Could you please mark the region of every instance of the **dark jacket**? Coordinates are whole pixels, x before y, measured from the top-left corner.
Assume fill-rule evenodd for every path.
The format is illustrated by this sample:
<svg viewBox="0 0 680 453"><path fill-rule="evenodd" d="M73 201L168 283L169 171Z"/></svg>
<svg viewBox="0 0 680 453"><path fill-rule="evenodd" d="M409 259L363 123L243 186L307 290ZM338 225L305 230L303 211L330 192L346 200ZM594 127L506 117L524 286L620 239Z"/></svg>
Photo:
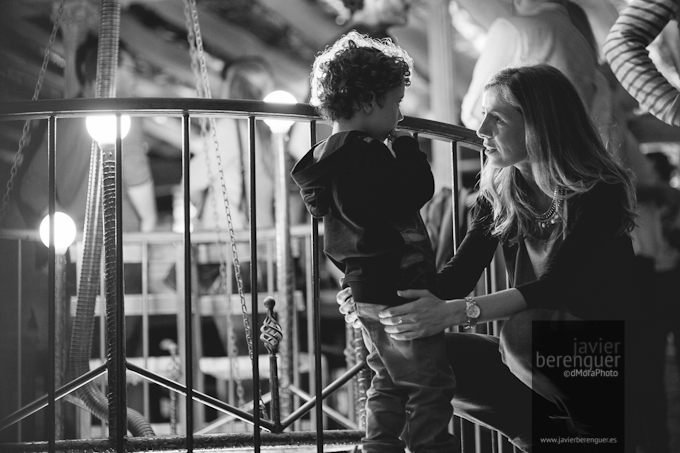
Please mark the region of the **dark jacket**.
<svg viewBox="0 0 680 453"><path fill-rule="evenodd" d="M410 137L399 137L393 143L394 157L386 145L358 131L348 131L335 134L311 149L297 164L292 172L292 177L301 189L301 194L310 213L316 217L324 217L324 252L345 274L345 286L351 286L356 301L361 302L394 305L405 302L396 296L396 289L419 288L436 289L434 257L428 235L419 213L420 208L433 196L434 181L426 155L419 150L417 141Z"/></svg>
<svg viewBox="0 0 680 453"><path fill-rule="evenodd" d="M567 203L566 237L550 261L544 274L535 281L516 286L523 296L529 308L565 309L575 316L588 320L624 319L628 311L640 296L636 275L636 271L632 241L629 235L618 233L624 214L621 201L625 191L621 185L598 183L588 192L569 199ZM442 298L463 298L473 289L486 265L490 262L499 243L498 238L491 236L488 231L491 220L490 206L481 198L477 203L473 222L455 257L443 268L438 277ZM518 244L502 243L504 258L512 287L516 256L519 248Z"/></svg>

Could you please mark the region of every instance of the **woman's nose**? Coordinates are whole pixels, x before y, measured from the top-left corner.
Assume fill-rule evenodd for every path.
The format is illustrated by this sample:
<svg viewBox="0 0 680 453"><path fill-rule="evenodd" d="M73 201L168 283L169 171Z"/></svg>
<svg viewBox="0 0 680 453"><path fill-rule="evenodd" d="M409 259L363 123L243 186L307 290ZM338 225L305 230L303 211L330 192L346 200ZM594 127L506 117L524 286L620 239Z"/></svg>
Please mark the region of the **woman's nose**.
<svg viewBox="0 0 680 453"><path fill-rule="evenodd" d="M476 132L476 135L481 138L488 137L489 137L489 135L487 126L486 115L483 119Z"/></svg>

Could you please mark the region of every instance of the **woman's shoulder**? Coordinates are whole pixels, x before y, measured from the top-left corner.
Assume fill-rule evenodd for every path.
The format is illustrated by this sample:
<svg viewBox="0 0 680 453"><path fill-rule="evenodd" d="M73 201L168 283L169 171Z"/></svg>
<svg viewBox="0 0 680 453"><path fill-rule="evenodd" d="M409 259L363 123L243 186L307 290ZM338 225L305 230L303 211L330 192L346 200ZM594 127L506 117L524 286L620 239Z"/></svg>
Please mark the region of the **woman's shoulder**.
<svg viewBox="0 0 680 453"><path fill-rule="evenodd" d="M626 193L626 188L623 182L613 182L599 181L594 183L590 189L581 194L581 197L590 200L601 200L603 201L615 198L619 198Z"/></svg>
<svg viewBox="0 0 680 453"><path fill-rule="evenodd" d="M631 223L631 213L629 207L629 198L628 189L623 182L610 182L601 181L596 183L588 190L574 197L568 202L574 215L570 220L577 221L580 219L584 222L593 222L598 223L601 228L608 231L612 229L619 232L626 231Z"/></svg>

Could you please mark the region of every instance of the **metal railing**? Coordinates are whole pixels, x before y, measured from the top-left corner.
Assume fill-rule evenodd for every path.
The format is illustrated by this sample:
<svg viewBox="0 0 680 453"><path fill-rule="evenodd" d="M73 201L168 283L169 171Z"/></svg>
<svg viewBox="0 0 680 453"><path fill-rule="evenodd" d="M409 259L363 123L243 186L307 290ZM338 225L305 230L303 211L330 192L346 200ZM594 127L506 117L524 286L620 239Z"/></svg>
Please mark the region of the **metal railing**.
<svg viewBox="0 0 680 453"><path fill-rule="evenodd" d="M0 421L1 430L16 425L42 409L46 409L47 441L9 443L4 445L8 451L85 451L93 448L129 451L154 449L160 451L226 449L238 450L287 449L292 445L301 450L334 451L350 449L359 443L361 435L360 403L351 402L349 414L318 403L353 379L365 368L361 359L352 358L345 371L330 382L321 370L327 369L321 347L320 224L312 218L309 226L285 226L287 247L293 242L300 243L305 283L293 306L300 305L306 314L307 358L314 357L308 368L306 393L300 385L300 346L297 342L297 310L293 309L292 319L281 319L291 352L267 348L270 356L271 385L269 394L262 396L259 360L251 360L252 392L250 404L242 406L212 396L194 383L201 362L195 358L196 334L202 334L193 314L201 313L203 304L214 304L214 295L200 295L197 283L198 250L218 241L213 233L191 232L190 219L188 168L192 119L214 117L248 118L251 197L255 196L255 122L265 118L284 118L309 123L309 144L317 140L316 124L319 119L307 104L283 105L254 101L140 98L136 99L79 99L0 104L0 121L48 120L49 214L56 212L54 163L59 119L113 112L145 117L181 117L185 233L123 234L119 222L104 225L104 236L115 240L114 252L106 254L100 300L106 302L100 309L100 362L94 363L91 371L66 383L57 380L58 322L57 301L63 264L51 246L48 250L48 374L46 395L18 409ZM179 357L183 360L184 383L149 369L149 339L144 336L142 362L127 359L124 332L126 316L141 315L143 332L148 330L149 317L163 306L163 297L148 292L150 244L173 244L178 252L173 258L177 287L174 296L177 321ZM148 382L154 383L186 398L179 415L183 434L148 437L127 437L126 404L126 389L130 373L140 376L144 384L144 415L149 413ZM108 423L109 435L100 439L80 439L62 440L58 428L59 402L78 389L108 373L108 420L102 420L101 436L105 435L104 424ZM258 293L262 284L258 267L261 262L270 277L263 290L284 306L276 308L279 318L286 318L282 310L288 310L284 285L280 280L273 282L271 277L280 260L288 260L289 256L261 257L262 245L280 241L281 230L265 231L257 230L255 202L250 198L252 229L236 233L236 242L250 245L250 286L248 311L243 313L253 326L258 326L263 307L271 308ZM463 148L477 149L481 142L471 130L443 123L408 117L399 125L421 138L447 143L450 157L452 193L459 194L460 154ZM252 432L208 434L219 422L207 423L187 401L196 401L223 414L230 420L239 419L252 426ZM139 248L138 256L142 265L142 289L140 295L123 294L125 254L134 246ZM293 356L295 374L288 369L282 370L286 382L282 387L294 405L280 413L277 358L283 361L285 353ZM16 265L21 268L22 243L35 240L35 233L5 230L1 237L17 243ZM112 151L116 184L120 184L120 163L122 143L120 136ZM480 428L463 421L453 427L462 434L474 430L474 437L479 438ZM503 452L504 442L497 433L491 433L491 449ZM453 196L451 210L453 225L460 225L457 195ZM495 285L495 277L490 269L485 275L485 291L491 291ZM249 353L251 358L260 357L260 341L252 340ZM470 442L465 434L466 451L480 451L480 442ZM348 332L348 347L360 350L350 328ZM257 409L265 399L270 406L270 417ZM19 272L17 305L22 303L22 278ZM341 425L341 429L327 430L329 417ZM462 239L454 227L453 242L457 246ZM347 390L353 401L361 391ZM302 424L300 419L310 413L308 424ZM19 334L17 348L20 357L22 344ZM232 270L225 281L231 286ZM233 399L233 389L227 393Z"/></svg>

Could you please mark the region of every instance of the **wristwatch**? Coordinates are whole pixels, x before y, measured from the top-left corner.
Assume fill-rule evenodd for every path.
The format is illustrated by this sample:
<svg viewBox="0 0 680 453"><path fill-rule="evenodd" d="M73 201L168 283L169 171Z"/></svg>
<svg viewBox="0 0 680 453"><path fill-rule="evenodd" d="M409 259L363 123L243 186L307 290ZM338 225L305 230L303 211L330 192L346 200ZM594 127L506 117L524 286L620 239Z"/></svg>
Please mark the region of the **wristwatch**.
<svg viewBox="0 0 680 453"><path fill-rule="evenodd" d="M469 297L465 297L466 307L467 324L464 326L467 330L475 326L481 314L480 308L476 301L473 297L467 296Z"/></svg>

